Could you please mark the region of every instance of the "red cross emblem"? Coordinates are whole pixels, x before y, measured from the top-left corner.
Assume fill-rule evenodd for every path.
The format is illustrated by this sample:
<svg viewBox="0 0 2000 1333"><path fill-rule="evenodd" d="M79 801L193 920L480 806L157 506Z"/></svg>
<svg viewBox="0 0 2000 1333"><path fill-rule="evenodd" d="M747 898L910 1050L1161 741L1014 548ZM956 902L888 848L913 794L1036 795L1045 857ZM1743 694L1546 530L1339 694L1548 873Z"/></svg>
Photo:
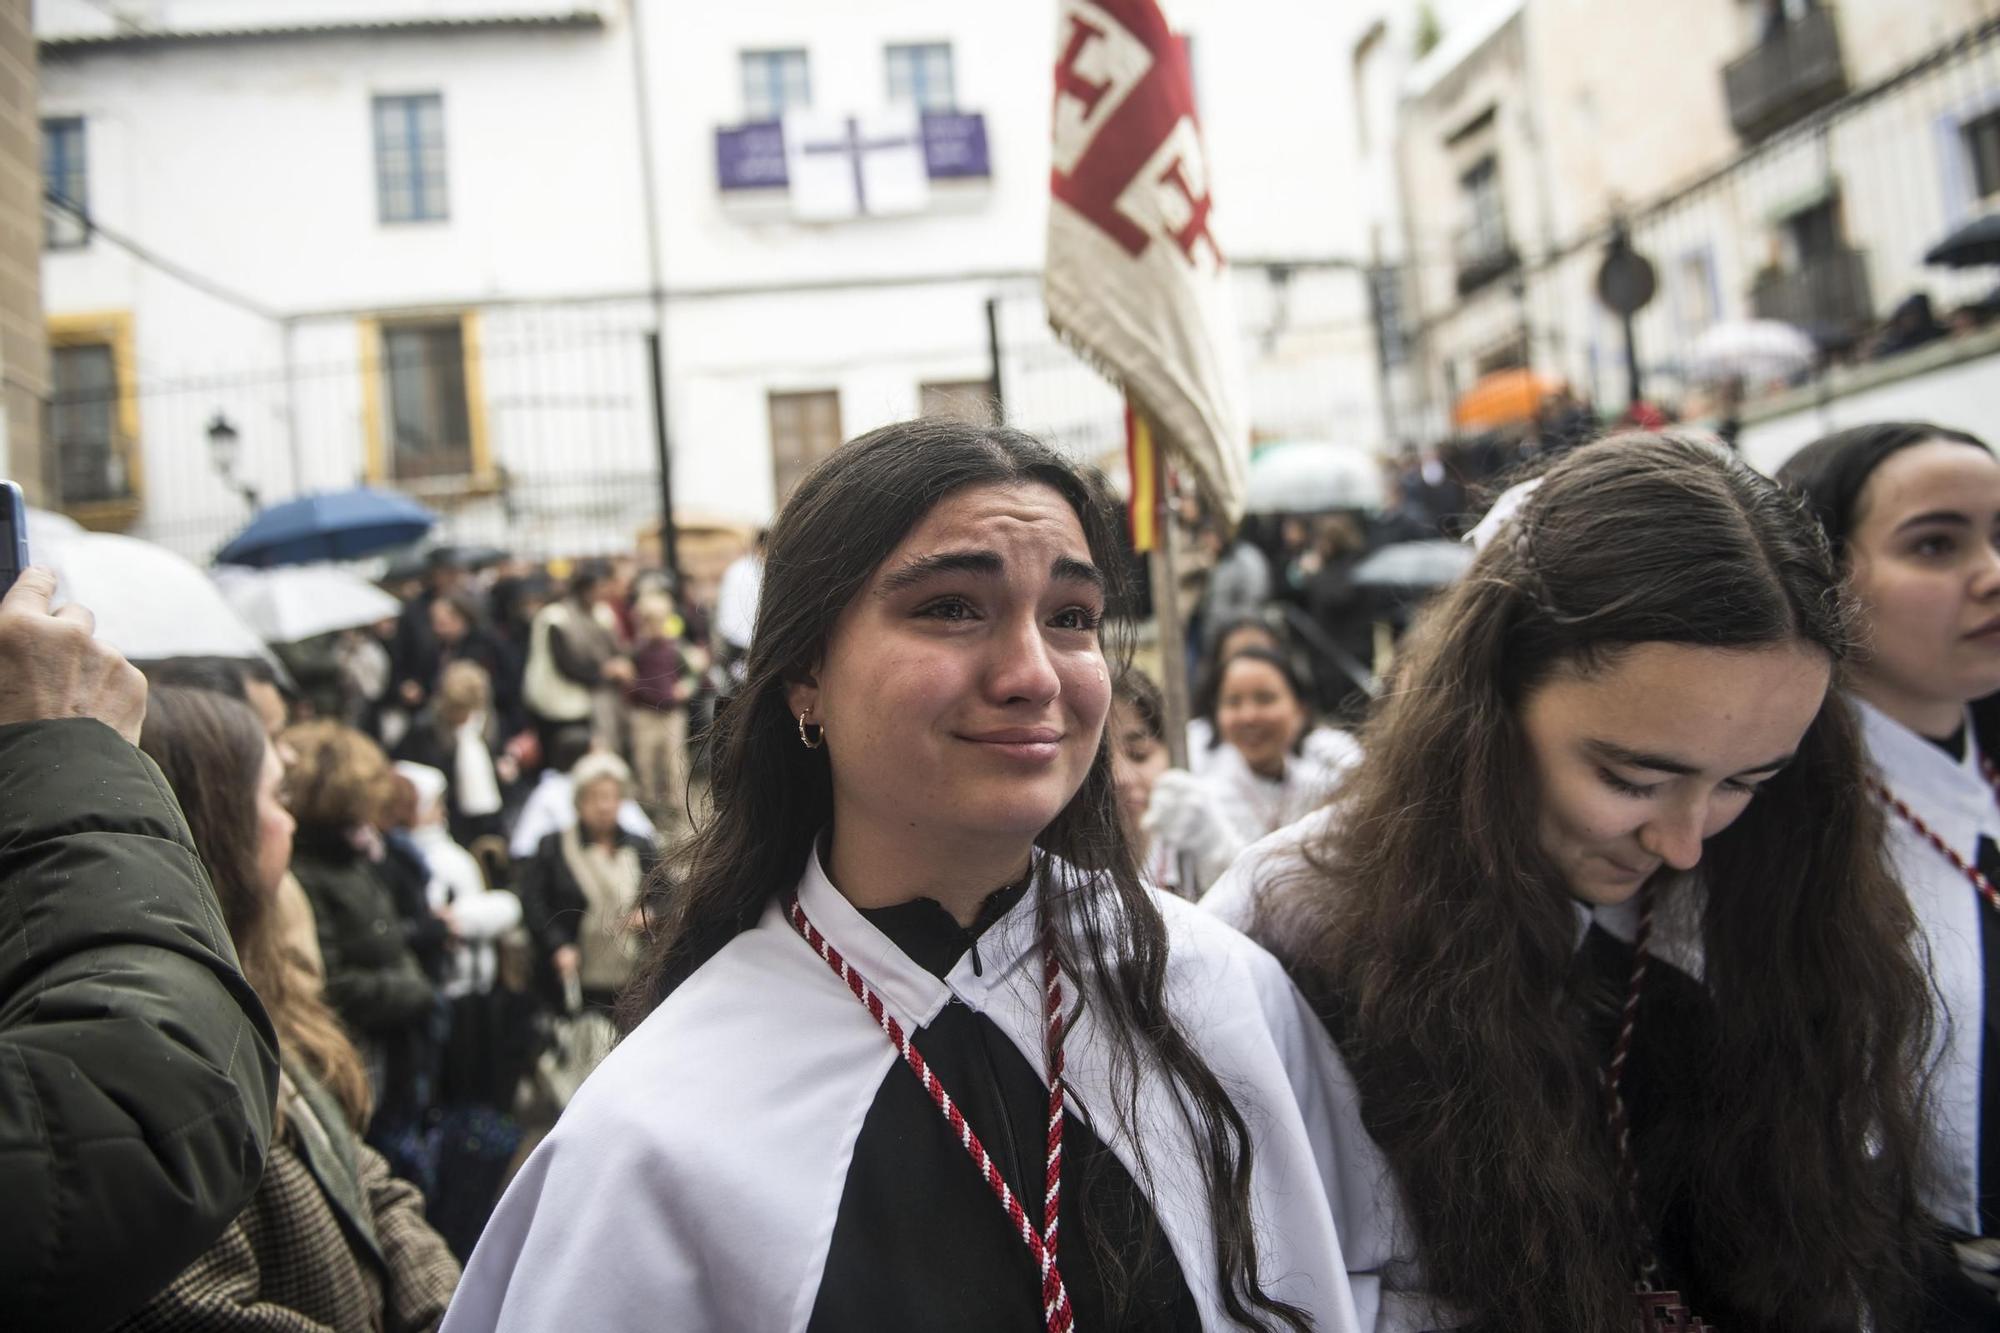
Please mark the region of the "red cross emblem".
<svg viewBox="0 0 2000 1333"><path fill-rule="evenodd" d="M1212 204L1194 104L1185 44L1171 34L1154 0L1073 0L1066 10L1054 75L1056 150L1051 186L1053 196L1075 210L1135 258L1145 253L1156 237L1168 239L1191 265L1204 242L1212 262L1221 264L1222 254L1208 227Z"/></svg>

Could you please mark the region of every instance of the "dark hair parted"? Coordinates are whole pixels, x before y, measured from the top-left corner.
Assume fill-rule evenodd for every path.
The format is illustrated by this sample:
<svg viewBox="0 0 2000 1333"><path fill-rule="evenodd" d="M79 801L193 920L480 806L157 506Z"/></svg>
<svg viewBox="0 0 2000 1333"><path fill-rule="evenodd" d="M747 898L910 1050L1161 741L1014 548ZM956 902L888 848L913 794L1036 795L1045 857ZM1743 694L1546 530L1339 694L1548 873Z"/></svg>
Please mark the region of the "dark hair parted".
<svg viewBox="0 0 2000 1333"><path fill-rule="evenodd" d="M1800 449L1776 472L1779 481L1802 496L1819 521L1838 558L1844 561L1860 512L1862 496L1872 475L1888 458L1906 448L1925 443L1946 442L1987 450L1983 441L1968 433L1922 422L1892 421L1853 427L1825 436Z"/></svg>
<svg viewBox="0 0 2000 1333"><path fill-rule="evenodd" d="M299 1062L332 1093L358 1131L365 1125L372 1095L363 1060L320 994L317 979L284 948L269 886L258 883L259 819L257 793L269 744L261 721L247 704L216 691L162 684L151 689L139 746L159 766L183 811L197 851L214 888L245 975L271 1017L284 1055Z"/></svg>
<svg viewBox="0 0 2000 1333"><path fill-rule="evenodd" d="M1120 606L1118 521L1101 479L1031 437L1009 429L930 418L879 428L840 447L805 476L772 525L745 685L716 723L711 741L713 814L663 870L673 882L647 958L620 1006L625 1027L633 1026L700 965L755 922L767 903L796 883L818 833L833 819L832 775L824 755L803 750L786 698L787 682L808 674L823 654L839 616L865 589L878 567L940 501L970 488L1041 485L1054 489L1077 515L1094 562L1110 581L1109 605ZM1267 1295L1259 1282L1250 1194L1252 1147L1244 1117L1169 1012L1165 992L1168 946L1164 919L1142 886L1119 819L1108 751L1102 744L1079 792L1036 841L1074 869L1074 882L1045 887L1059 954L1110 1037L1122 1077L1117 1116L1136 1126L1138 1071L1155 1069L1174 1085L1201 1150L1224 1307L1240 1325L1307 1327L1305 1314ZM1095 1236L1106 1276L1140 1269L1130 1256L1107 1255Z"/></svg>
<svg viewBox="0 0 2000 1333"><path fill-rule="evenodd" d="M1630 1333L1637 1236L1624 1206L1598 1078L1608 1052L1585 1018L1592 1002L1576 966L1576 904L1540 843L1539 794L1520 712L1524 699L1555 672L1608 670L1623 650L1648 642L1743 650L1804 642L1839 665L1850 650L1847 616L1827 544L1799 502L1731 456L1697 441L1632 434L1588 445L1554 463L1524 507L1414 626L1325 836L1307 852L1311 870L1258 895L1253 930L1276 947L1335 1034L1360 1090L1363 1120L1395 1171L1419 1247L1425 1287L1476 1329ZM1699 920L1705 984L1690 1009L1643 1008L1637 1035L1667 1070L1633 1118L1645 1224L1686 1236L1682 1262L1710 1299L1758 1329L1828 1329L1915 1327L1916 1273L1927 1238L1917 1198L1925 1161L1919 1090L1929 1013L1910 911L1880 852L1881 817L1863 789L1858 724L1831 692L1789 764L1730 827L1707 842L1699 871L1655 885L1661 911Z"/></svg>

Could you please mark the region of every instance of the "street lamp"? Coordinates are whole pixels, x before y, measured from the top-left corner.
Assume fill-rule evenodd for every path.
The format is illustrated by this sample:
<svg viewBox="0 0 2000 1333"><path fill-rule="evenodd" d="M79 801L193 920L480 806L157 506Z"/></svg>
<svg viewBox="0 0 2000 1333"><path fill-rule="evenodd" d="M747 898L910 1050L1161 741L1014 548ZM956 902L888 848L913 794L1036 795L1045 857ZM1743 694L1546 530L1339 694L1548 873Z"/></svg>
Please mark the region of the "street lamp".
<svg viewBox="0 0 2000 1333"><path fill-rule="evenodd" d="M240 438L238 430L219 410L212 419L207 429L207 437L213 463L221 477L243 497L254 512L261 506L258 493L254 487L238 481L235 471L239 456Z"/></svg>

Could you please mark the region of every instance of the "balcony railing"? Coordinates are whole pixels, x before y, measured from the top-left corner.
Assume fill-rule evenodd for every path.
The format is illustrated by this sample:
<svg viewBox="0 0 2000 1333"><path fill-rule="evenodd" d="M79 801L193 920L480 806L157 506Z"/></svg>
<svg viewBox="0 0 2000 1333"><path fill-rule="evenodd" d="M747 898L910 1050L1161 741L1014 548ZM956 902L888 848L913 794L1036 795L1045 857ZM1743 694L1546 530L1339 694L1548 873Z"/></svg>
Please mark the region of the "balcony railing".
<svg viewBox="0 0 2000 1333"><path fill-rule="evenodd" d="M1462 297L1516 268L1520 262L1518 253L1512 245L1503 223L1489 219L1460 230L1455 238L1454 249L1457 291Z"/></svg>
<svg viewBox="0 0 2000 1333"><path fill-rule="evenodd" d="M1758 318L1781 321L1825 335L1871 323L1874 317L1865 252L1844 247L1791 270L1768 270L1754 280L1750 301Z"/></svg>
<svg viewBox="0 0 2000 1333"><path fill-rule="evenodd" d="M1783 24L1772 35L1724 68L1723 75L1730 122L1740 137L1747 141L1762 139L1841 97L1849 90L1836 24L1831 11L1816 7L1795 20Z"/></svg>

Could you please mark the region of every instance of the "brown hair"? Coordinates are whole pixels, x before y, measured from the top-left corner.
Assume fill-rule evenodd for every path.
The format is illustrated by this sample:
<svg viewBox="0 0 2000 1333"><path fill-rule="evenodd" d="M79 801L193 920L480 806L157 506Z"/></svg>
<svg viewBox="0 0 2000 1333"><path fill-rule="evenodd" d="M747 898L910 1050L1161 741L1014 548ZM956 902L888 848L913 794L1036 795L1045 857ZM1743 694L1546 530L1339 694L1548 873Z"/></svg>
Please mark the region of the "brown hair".
<svg viewBox="0 0 2000 1333"><path fill-rule="evenodd" d="M1165 742L1165 704L1161 690L1144 671L1129 663L1114 681L1114 700L1128 706L1133 717L1154 741Z"/></svg>
<svg viewBox="0 0 2000 1333"><path fill-rule="evenodd" d="M161 686L151 691L139 745L162 770L183 810L197 850L213 884L246 977L271 1016L284 1055L298 1062L332 1093L357 1130L366 1124L372 1095L362 1058L321 996L317 979L282 944L269 890L257 880L258 829L257 790L269 745L260 720L248 705L208 690Z"/></svg>
<svg viewBox="0 0 2000 1333"><path fill-rule="evenodd" d="M1629 1333L1636 1259L1647 1244L1624 1208L1598 1080L1606 1055L1584 1021L1597 998L1577 968L1575 902L1539 842L1539 795L1518 709L1555 670L1601 671L1627 647L1652 641L1736 649L1805 642L1835 661L1835 685L1795 756L1732 826L1708 841L1699 872L1656 886L1662 907L1699 920L1704 973L1694 1001L1643 1011L1637 1037L1664 1077L1634 1114L1646 1228L1668 1221L1708 1299L1754 1327L1809 1329L1914 1327L1925 1230L1917 1195L1926 1161L1919 1078L1930 1019L1923 974L1912 951L1913 915L1882 858L1880 815L1862 788L1858 727L1837 693L1850 633L1830 551L1801 504L1733 458L1693 441L1631 434L1582 448L1554 465L1535 494L1413 629L1324 838L1308 851L1313 874L1257 899L1253 928L1278 947L1335 1035L1360 1091L1363 1119L1400 1182L1428 1290L1474 1328Z"/></svg>
<svg viewBox="0 0 2000 1333"><path fill-rule="evenodd" d="M414 783L404 774L392 770L387 797L378 816L379 826L385 830L409 830L416 825L421 803L421 798Z"/></svg>
<svg viewBox="0 0 2000 1333"><path fill-rule="evenodd" d="M311 829L337 830L376 822L382 815L392 795L392 770L382 748L365 734L335 721L312 721L287 728L279 739L296 754L289 774L289 808L302 826Z"/></svg>

